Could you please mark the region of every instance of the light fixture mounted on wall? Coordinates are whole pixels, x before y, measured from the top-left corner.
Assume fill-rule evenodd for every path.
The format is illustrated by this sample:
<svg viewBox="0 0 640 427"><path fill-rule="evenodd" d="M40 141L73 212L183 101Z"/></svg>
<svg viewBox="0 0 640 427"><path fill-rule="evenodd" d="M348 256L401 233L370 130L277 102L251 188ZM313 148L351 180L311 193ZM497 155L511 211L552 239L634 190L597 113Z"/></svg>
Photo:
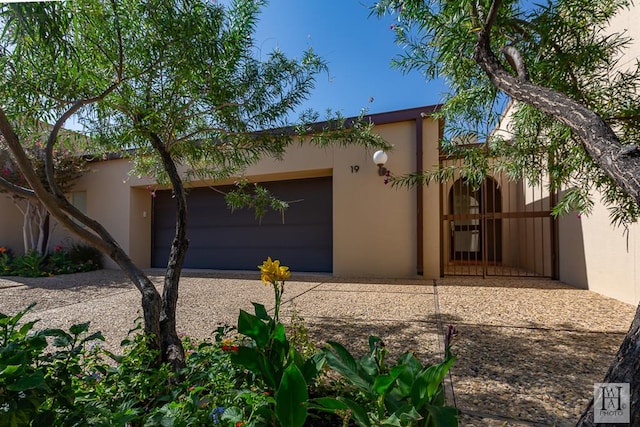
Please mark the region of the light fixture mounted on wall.
<svg viewBox="0 0 640 427"><path fill-rule="evenodd" d="M384 166L388 159L388 155L382 150L378 150L380 151L376 151L373 155L373 159L374 163L378 166L378 175L381 176L385 176L389 172Z"/></svg>

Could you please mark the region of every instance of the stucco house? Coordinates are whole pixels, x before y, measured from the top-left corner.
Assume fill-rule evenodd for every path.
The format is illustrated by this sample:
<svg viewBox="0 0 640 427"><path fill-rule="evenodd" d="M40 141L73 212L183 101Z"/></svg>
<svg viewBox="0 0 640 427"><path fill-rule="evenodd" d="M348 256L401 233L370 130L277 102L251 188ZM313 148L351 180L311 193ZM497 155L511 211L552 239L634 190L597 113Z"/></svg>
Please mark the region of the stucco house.
<svg viewBox="0 0 640 427"><path fill-rule="evenodd" d="M189 235L191 242L185 266L198 269L251 270L268 256L280 259L297 272L323 272L342 277L419 277L433 279L449 275L550 277L632 303L638 301L636 249L638 245L638 229L634 226L629 231L628 238L610 226L606 209L598 204L592 216L569 215L556 220L549 214L557 195L547 193L543 187L532 187L523 182L510 182L500 176L489 177L479 189L470 188L463 180L454 178L450 182L414 188L394 188L385 184L370 150L357 146L320 148L305 144L294 144L287 151L283 160L265 159L246 171L246 178L264 185L291 205L283 217L272 212L259 221L251 210L228 210L220 191L234 182L192 182L189 186ZM106 226L138 265L144 268L165 267L173 228L173 205L170 191L157 187L153 179L132 177L128 158L92 161L89 172L78 182L71 196L73 202ZM427 106L367 116L375 124L374 131L394 145L384 166L396 175L450 165L460 161L439 152L442 124L431 116L437 106ZM0 197L3 226L0 232L1 244L17 249L22 246L22 216L7 197ZM52 238L54 243L70 238L59 227Z"/></svg>
<svg viewBox="0 0 640 427"><path fill-rule="evenodd" d="M295 271L311 271L326 272L341 276L370 276L405 277L424 272L430 277L439 275L439 261L428 254L438 251L438 203L437 189L393 190L383 182L369 151L359 147L341 148L320 148L305 144L293 144L282 160L265 159L245 172L248 181L261 183L290 205L283 218L278 214L268 214L259 222L250 210L230 211L225 205L222 195L211 187L231 185L235 180L220 182L193 182L189 184L190 236L191 243L186 261L186 268L204 268L252 270L267 256L281 259ZM173 226L173 208L170 191L157 188L153 179L130 176L130 160L123 158L91 163L89 172L77 184L71 199L109 230L140 267L163 267L166 263ZM420 169L417 158L425 165L438 165L437 143L442 125L431 117L434 106L369 116L376 124L375 130L395 146L386 166L395 173L401 174ZM22 248L21 215L7 197L0 197L3 227L0 231L0 243L15 249ZM59 228L51 241L66 239ZM430 212L419 217L418 212Z"/></svg>
<svg viewBox="0 0 640 427"><path fill-rule="evenodd" d="M267 256L278 258L296 272L322 272L344 277L421 277L427 280L449 275L550 277L630 303L640 302L640 225L632 225L627 232L612 228L606 207L597 200L591 216L571 214L555 220L549 213L558 195L548 193L543 187L533 187L524 182L510 182L500 176L490 176L478 190L455 178L450 182L408 189L386 186L370 151L359 146L320 148L306 144L292 144L282 160L265 159L245 172L249 181L261 183L282 199L291 202L283 218L275 212L258 221L250 210L230 212L218 190L235 182L190 182L189 205L189 236L191 241L185 267L251 271ZM171 192L157 187L153 179L130 176L130 161L121 158L91 163L91 170L78 183L70 199L104 225L141 268L165 267L173 226ZM450 165L460 161L440 153L438 141L442 135L443 124L431 116L437 106L427 106L367 116L375 125L374 130L394 146L384 167L398 175ZM17 253L22 246L22 216L7 197L0 194L0 245L12 247ZM613 31L624 31L635 41L619 64L632 66L640 55L640 26L632 25L633 11L619 14L612 22ZM58 226L52 238L54 244L70 238Z"/></svg>

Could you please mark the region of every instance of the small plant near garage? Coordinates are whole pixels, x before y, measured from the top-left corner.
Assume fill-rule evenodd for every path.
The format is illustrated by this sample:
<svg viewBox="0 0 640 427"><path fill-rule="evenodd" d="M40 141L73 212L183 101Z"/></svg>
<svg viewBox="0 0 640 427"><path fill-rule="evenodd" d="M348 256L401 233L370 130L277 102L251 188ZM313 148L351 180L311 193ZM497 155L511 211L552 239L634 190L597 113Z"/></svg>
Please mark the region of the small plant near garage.
<svg viewBox="0 0 640 427"><path fill-rule="evenodd" d="M412 352L406 352L395 362L388 360L388 351L379 337L369 337L369 351L358 360L340 343L330 342L322 349L311 343L301 317L297 313L288 327L280 321L280 311L285 285L291 274L288 268L269 258L260 266L262 282L274 289L275 309L269 312L263 304L253 303L253 313L240 310L237 327L219 327L209 340L199 341L183 336L187 366L176 372L166 363L159 370L155 364L158 354L150 351L139 320L122 344L122 354L115 354L100 347L103 336L99 333L89 333L89 323L74 325L67 331L56 329L35 330L36 321L21 322L32 306L13 316L0 314L0 426L37 425L208 426L256 427L261 426L301 427L333 426L457 427L457 411L445 405L442 381L455 360L450 344L456 329L448 329L445 339L446 350L442 362L431 366L424 366Z"/></svg>

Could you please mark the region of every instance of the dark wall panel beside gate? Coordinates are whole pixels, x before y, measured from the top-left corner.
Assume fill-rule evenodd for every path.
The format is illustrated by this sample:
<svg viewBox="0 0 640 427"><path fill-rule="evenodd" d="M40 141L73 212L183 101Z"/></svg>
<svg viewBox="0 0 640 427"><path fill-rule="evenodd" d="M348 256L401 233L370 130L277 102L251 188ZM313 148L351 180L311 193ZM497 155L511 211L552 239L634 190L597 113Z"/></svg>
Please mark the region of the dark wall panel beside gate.
<svg viewBox="0 0 640 427"><path fill-rule="evenodd" d="M203 268L237 270L257 270L257 266L268 256L279 259L293 271L305 272L332 272L332 181L331 177L267 183L263 185L275 195L291 204L285 212L284 225L280 213L268 212L259 222L252 209L242 209L231 212L227 207L223 195L209 188L191 189L188 194L189 223L188 228L190 244L185 263L185 268ZM152 267L166 267L171 241L174 234L175 206L170 191L158 191L154 200L153 215L153 240ZM227 192L231 187L219 188Z"/></svg>

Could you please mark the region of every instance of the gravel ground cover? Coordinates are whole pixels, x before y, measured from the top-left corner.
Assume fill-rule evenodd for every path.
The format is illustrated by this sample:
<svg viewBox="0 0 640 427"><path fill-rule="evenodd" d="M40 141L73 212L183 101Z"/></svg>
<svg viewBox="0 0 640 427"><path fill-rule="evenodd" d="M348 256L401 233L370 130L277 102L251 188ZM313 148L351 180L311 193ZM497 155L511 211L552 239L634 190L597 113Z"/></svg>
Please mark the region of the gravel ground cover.
<svg viewBox="0 0 640 427"><path fill-rule="evenodd" d="M440 333L446 324L455 324L460 332L454 348L459 355L448 384L452 399L461 411L460 426L572 426L591 395L593 384L602 378L634 315L635 307L585 290L576 289L554 281L533 279L469 278L448 278L434 282L427 280L385 280L357 279L341 280L322 275L294 276L286 286L281 315L285 322L295 312L303 318L312 338L319 343L329 340L339 341L356 353L366 351L368 335L379 335L386 343L393 358L411 348L424 362L437 359L442 350ZM91 330L101 330L107 339L106 347L115 352L140 313L140 295L122 273L113 269L47 278L0 278L0 313L15 313L34 301L38 303L27 319L40 318L41 326L67 328L74 323L91 321ZM219 325L235 325L239 309L252 310L251 301L263 303L267 308L273 307L273 289L262 284L257 273L222 273L210 272L185 272L180 285L178 324L180 331L197 338L209 338ZM162 282L161 271L149 271L150 276L160 289Z"/></svg>
<svg viewBox="0 0 640 427"><path fill-rule="evenodd" d="M456 404L465 413L461 418L460 426L573 426L592 396L594 383L601 381L619 346L634 316L635 307L585 290L573 288L556 281L533 279L479 278L445 278L436 287L441 322L455 323L460 331L457 345L458 359L451 372Z"/></svg>

